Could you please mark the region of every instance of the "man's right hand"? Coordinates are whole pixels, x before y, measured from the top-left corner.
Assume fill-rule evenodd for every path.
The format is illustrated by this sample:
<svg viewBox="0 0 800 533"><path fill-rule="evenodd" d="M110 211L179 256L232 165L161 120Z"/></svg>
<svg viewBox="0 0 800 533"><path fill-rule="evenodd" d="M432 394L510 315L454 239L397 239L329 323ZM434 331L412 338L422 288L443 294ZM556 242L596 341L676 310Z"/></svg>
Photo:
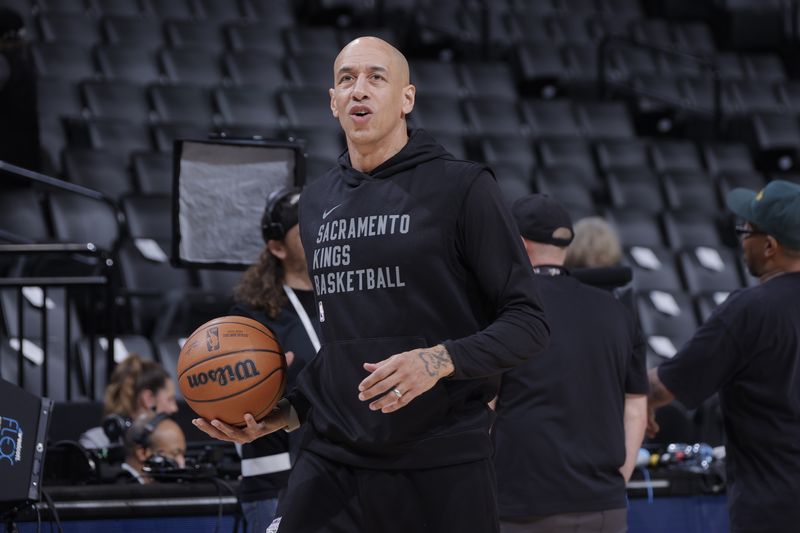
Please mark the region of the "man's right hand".
<svg viewBox="0 0 800 533"><path fill-rule="evenodd" d="M249 413L244 415L246 426L242 428L229 425L216 419L209 421L202 418L193 419L192 423L198 428L213 438L238 444L248 443L260 437L288 427L291 407L287 401L281 400L271 413L259 422Z"/></svg>

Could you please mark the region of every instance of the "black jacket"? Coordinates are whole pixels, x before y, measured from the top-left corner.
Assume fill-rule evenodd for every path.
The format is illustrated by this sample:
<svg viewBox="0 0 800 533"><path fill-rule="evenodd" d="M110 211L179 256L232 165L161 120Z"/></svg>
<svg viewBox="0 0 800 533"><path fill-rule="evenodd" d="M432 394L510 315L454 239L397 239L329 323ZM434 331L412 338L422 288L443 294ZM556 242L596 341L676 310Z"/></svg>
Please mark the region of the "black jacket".
<svg viewBox="0 0 800 533"><path fill-rule="evenodd" d="M317 298L323 345L315 361L300 375L297 392L289 398L302 417L308 416L307 448L332 460L364 467L389 468L425 468L488 458L492 452L488 432L493 417L486 404L496 393L498 375L545 348L549 334L535 285L535 281L516 228L490 172L478 164L453 158L423 130L416 130L403 150L366 175L352 168L347 151L340 157L338 166L310 184L302 194L300 208L301 236ZM393 414L373 412L357 398L359 382L367 376L362 363L380 361L393 354L444 343L453 360L456 373Z"/></svg>

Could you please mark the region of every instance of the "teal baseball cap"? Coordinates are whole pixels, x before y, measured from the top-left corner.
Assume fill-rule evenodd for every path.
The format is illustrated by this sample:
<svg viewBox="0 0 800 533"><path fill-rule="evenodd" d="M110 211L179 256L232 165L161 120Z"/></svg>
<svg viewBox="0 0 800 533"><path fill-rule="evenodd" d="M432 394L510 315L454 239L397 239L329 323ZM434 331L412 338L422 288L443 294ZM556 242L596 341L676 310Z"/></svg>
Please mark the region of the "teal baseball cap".
<svg viewBox="0 0 800 533"><path fill-rule="evenodd" d="M795 250L800 250L800 185L791 182L780 180L775 180L768 183L760 192L742 188L733 189L727 196L727 206L737 216L754 225L760 230L774 237L780 244Z"/></svg>

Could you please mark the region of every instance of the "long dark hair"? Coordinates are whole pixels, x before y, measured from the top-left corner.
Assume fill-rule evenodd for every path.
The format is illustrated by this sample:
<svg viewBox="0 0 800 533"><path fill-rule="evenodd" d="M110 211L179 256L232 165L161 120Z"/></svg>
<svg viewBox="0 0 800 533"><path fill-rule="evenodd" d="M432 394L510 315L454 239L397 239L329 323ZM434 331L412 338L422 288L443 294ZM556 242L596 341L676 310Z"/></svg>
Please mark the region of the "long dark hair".
<svg viewBox="0 0 800 533"><path fill-rule="evenodd" d="M274 319L288 302L287 298L283 289L284 269L282 262L277 258L265 247L260 256L259 261L248 269L234 289L234 300L238 303L249 306L254 309L263 309L270 318Z"/></svg>

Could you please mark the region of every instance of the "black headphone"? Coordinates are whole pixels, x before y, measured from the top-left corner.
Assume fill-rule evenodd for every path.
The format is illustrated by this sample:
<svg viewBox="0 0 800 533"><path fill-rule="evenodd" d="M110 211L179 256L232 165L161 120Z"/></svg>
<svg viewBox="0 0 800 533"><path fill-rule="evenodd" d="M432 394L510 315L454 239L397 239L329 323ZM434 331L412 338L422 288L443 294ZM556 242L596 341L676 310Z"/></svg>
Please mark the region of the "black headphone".
<svg viewBox="0 0 800 533"><path fill-rule="evenodd" d="M105 417L101 423L101 426L110 443L115 444L121 444L125 435L133 424L132 419L122 414L112 413Z"/></svg>
<svg viewBox="0 0 800 533"><path fill-rule="evenodd" d="M155 415L143 426L137 426L132 428L131 441L145 448L149 448L151 444L150 439L152 434L161 422L170 417L171 416L167 413L162 412Z"/></svg>
<svg viewBox="0 0 800 533"><path fill-rule="evenodd" d="M289 229L297 223L297 215L286 217L285 207L290 207L294 208L296 214L297 203L298 199L296 198L300 193L299 188L279 188L269 194L267 200L261 223L262 236L265 243L270 240L282 240L285 236ZM288 206L283 205L288 201Z"/></svg>

